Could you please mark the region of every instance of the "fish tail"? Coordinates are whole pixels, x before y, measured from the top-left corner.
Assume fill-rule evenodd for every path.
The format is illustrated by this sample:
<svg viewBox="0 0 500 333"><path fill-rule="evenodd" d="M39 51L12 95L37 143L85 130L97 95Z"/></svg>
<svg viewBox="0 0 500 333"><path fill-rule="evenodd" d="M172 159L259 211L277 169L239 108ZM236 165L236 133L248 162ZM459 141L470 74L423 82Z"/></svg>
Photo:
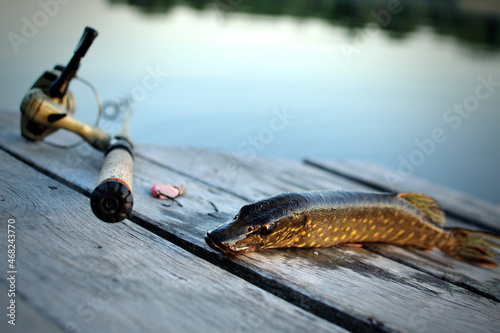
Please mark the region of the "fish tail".
<svg viewBox="0 0 500 333"><path fill-rule="evenodd" d="M461 228L446 228L442 238L436 245L438 248L449 255L461 260L478 265L495 268L498 267L498 263L495 257L498 257L499 253L494 249L500 249L500 236L495 235L483 232L474 231Z"/></svg>

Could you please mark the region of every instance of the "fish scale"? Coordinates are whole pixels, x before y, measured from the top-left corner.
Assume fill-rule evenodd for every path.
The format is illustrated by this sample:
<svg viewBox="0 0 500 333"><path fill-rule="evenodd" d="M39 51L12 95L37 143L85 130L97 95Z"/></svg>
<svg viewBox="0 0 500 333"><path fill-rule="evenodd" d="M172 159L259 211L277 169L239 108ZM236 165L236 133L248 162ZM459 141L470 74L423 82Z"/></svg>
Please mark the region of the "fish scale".
<svg viewBox="0 0 500 333"><path fill-rule="evenodd" d="M393 210L385 208L367 208L353 206L347 209L325 210L312 210L309 214L308 221L305 226L305 230L297 235L289 246L306 247L326 247L344 243L371 242L390 242L394 244L424 249L433 248L433 242L443 231L438 229L430 223L422 223L415 215L402 211L398 211L396 216ZM420 238L425 235L424 239Z"/></svg>
<svg viewBox="0 0 500 333"><path fill-rule="evenodd" d="M497 267L495 248L500 248L500 236L458 228L444 228L445 216L441 208L433 198L419 193L382 193L339 191L310 191L285 193L244 206L233 219L207 232L205 239L208 245L219 251L232 254L259 250L269 248L296 247L328 247L332 245L375 242L386 243L424 250L431 250L437 247L446 253L458 259L485 266Z"/></svg>

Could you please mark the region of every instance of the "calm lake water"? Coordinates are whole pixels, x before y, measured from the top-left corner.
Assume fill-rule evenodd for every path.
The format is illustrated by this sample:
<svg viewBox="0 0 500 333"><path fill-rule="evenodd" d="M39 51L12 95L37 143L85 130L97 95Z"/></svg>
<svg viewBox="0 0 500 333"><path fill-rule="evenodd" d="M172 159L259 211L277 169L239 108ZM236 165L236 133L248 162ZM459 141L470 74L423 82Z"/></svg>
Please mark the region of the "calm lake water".
<svg viewBox="0 0 500 333"><path fill-rule="evenodd" d="M0 7L1 40L0 95L1 109L18 110L21 99L34 80L45 70L69 60L85 26L91 26L100 33L82 62L79 75L95 85L104 100L117 100L130 93L136 104L131 131L136 143L201 147L258 156L276 156L300 160L305 157L363 160L398 170L401 174L421 177L500 204L500 7L493 1L402 1L400 6L392 7L385 1L309 1L279 2L233 0L195 1L84 1L43 0L1 2ZM96 115L96 105L90 92L76 81L72 85L79 102L78 116L90 122Z"/></svg>

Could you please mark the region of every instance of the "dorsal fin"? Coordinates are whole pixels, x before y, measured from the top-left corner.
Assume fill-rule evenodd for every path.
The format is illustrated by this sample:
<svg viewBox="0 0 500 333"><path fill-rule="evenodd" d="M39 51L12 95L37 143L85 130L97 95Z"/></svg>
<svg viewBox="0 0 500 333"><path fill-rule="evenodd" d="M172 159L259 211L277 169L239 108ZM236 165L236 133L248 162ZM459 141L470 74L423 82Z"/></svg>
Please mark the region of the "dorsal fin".
<svg viewBox="0 0 500 333"><path fill-rule="evenodd" d="M399 193L398 197L410 203L421 211L426 218L432 223L441 228L445 226L445 215L440 205L433 198L426 195L415 193Z"/></svg>

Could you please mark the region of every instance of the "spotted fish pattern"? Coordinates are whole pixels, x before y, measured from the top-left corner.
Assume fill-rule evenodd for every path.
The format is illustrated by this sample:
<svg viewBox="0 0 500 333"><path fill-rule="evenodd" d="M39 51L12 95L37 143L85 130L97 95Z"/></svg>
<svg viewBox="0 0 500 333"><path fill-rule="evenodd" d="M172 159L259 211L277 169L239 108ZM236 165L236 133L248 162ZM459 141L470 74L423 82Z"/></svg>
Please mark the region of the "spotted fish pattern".
<svg viewBox="0 0 500 333"><path fill-rule="evenodd" d="M335 245L374 242L388 243L423 250L432 250L436 247L456 258L476 264L492 267L497 267L495 248L500 248L500 236L458 228L444 228L445 216L437 202L431 197L416 193L382 193L335 191L310 191L285 193L244 206L233 219L207 232L205 239L208 245L219 251L227 253L238 253L254 251L269 248L292 247L306 248L317 247L327 247Z"/></svg>

